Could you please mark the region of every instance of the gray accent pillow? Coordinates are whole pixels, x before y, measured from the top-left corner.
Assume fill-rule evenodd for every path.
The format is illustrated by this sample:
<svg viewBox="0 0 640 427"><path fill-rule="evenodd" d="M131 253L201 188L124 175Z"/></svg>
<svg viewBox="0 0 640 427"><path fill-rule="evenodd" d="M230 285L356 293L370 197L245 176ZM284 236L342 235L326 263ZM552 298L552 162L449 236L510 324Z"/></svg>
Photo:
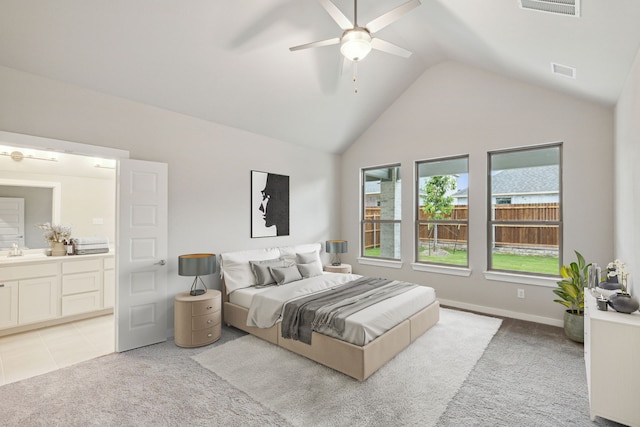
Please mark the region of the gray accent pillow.
<svg viewBox="0 0 640 427"><path fill-rule="evenodd" d="M249 261L251 268L256 280L256 286L266 286L275 285L276 281L272 275L269 267L284 267L292 265L281 258L268 260L258 261Z"/></svg>
<svg viewBox="0 0 640 427"><path fill-rule="evenodd" d="M270 267L271 274L277 283L277 285L281 285L303 279L296 265L287 267Z"/></svg>
<svg viewBox="0 0 640 427"><path fill-rule="evenodd" d="M303 278L307 278L317 276L323 274L321 266L316 262L304 264L298 264L298 268Z"/></svg>

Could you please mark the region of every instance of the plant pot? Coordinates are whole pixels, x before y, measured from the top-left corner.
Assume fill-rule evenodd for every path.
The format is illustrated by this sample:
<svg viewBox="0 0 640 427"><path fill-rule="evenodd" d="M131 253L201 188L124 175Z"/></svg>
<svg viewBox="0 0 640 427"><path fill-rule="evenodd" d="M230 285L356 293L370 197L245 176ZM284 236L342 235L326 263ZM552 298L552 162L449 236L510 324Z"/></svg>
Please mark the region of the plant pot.
<svg viewBox="0 0 640 427"><path fill-rule="evenodd" d="M583 312L579 312L579 314L572 313L571 310L566 310L564 316L564 331L566 336L570 339L577 342L584 343L584 317Z"/></svg>
<svg viewBox="0 0 640 427"><path fill-rule="evenodd" d="M63 242L51 242L51 255L54 256L63 256L67 254L67 251L65 246Z"/></svg>
<svg viewBox="0 0 640 427"><path fill-rule="evenodd" d="M609 295L608 305L618 312L629 314L635 312L640 306L638 299L634 297L627 293L619 292L610 296Z"/></svg>

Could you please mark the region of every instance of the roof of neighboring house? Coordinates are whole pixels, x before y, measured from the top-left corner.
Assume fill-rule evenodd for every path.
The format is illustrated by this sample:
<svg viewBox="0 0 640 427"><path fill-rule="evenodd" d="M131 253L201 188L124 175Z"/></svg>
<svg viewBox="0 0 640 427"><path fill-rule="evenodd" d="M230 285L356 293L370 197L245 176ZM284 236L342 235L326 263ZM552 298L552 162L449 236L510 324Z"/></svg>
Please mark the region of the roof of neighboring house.
<svg viewBox="0 0 640 427"><path fill-rule="evenodd" d="M559 193L559 167L557 166L544 166L521 169L511 169L503 170L492 176L492 193L495 195L506 195L532 193ZM468 194L468 188L464 188L451 195L454 197L466 197Z"/></svg>

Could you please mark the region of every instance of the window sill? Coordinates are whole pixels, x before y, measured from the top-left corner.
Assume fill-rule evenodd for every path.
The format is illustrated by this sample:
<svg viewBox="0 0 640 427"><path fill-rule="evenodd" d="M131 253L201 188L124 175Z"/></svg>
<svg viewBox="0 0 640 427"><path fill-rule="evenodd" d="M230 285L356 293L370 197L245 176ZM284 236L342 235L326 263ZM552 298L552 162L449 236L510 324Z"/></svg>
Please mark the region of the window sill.
<svg viewBox="0 0 640 427"><path fill-rule="evenodd" d="M450 266L434 265L418 263L412 263L411 266L414 271L421 271L449 275L462 276L467 277L471 275L471 269L464 267L454 267Z"/></svg>
<svg viewBox="0 0 640 427"><path fill-rule="evenodd" d="M523 284L546 287L556 287L558 283L555 283L561 279L558 277L544 277L521 274L501 272L487 271L483 272L485 279L490 280Z"/></svg>
<svg viewBox="0 0 640 427"><path fill-rule="evenodd" d="M367 258L359 257L357 260L359 264L365 265L369 265L383 267L400 269L403 265L403 262L399 261L380 259Z"/></svg>

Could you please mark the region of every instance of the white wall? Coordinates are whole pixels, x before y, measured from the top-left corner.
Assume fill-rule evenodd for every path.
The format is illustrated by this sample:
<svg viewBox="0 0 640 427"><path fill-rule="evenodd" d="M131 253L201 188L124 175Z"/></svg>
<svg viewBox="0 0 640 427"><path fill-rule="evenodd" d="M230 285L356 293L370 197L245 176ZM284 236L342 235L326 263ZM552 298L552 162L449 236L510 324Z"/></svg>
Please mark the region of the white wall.
<svg viewBox="0 0 640 427"><path fill-rule="evenodd" d="M616 106L615 181L615 257L626 263L631 287L632 294L640 298L640 280L638 276L640 272L640 186L636 183L640 182L640 172L638 168L640 160L640 51L639 51L626 82L623 92Z"/></svg>
<svg viewBox="0 0 640 427"><path fill-rule="evenodd" d="M131 158L169 163L169 268L168 329L173 327L173 294L190 289L191 278L177 276L177 256L184 253L205 252L219 253L228 251L322 241L339 237L339 214L334 207L338 204L339 157L232 128L212 123L9 69L0 67L0 130L128 150ZM250 170L261 170L290 176L290 237L250 239ZM219 287L221 283L217 274L204 278L209 287Z"/></svg>
<svg viewBox="0 0 640 427"><path fill-rule="evenodd" d="M342 258L354 265L354 272L398 278L435 287L438 298L469 308L560 325L564 308L553 301L552 288L486 280L482 273L486 268L486 151L563 141L564 261L569 262L575 259L574 248L590 260L602 263L613 255L613 109L511 80L454 62L445 62L428 70L343 154L342 237L350 241L350 253ZM412 184L414 173L414 161L469 153L470 223L469 264L472 272L470 278L413 271L409 264L414 261L414 190ZM402 239L403 266L399 270L357 264L359 233L359 168L396 163L402 163L403 188ZM516 298L516 288L525 288L525 299Z"/></svg>

